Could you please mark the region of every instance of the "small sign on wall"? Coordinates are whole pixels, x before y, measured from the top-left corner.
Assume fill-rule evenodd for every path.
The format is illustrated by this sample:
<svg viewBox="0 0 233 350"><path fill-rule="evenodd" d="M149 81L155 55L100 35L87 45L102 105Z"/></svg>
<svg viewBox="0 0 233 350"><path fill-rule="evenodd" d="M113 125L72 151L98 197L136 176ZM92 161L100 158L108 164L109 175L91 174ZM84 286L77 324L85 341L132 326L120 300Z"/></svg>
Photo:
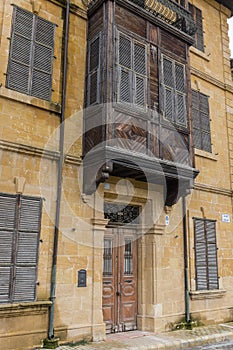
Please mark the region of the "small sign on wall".
<svg viewBox="0 0 233 350"><path fill-rule="evenodd" d="M222 222L230 223L231 222L230 215L231 214L222 214Z"/></svg>
<svg viewBox="0 0 233 350"><path fill-rule="evenodd" d="M169 224L169 215L166 215L165 218L165 223L167 227Z"/></svg>

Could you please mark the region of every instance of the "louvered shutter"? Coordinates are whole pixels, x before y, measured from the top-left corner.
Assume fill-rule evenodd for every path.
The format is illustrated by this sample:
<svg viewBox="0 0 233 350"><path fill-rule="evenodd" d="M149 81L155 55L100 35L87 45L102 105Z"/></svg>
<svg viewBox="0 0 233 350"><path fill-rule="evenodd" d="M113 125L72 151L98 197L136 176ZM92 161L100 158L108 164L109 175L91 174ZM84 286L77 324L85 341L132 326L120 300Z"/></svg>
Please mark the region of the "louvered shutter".
<svg viewBox="0 0 233 350"><path fill-rule="evenodd" d="M210 127L209 105L208 96L194 90L192 90L192 112L193 132L193 136L194 146L199 149L209 152L213 151L212 150L211 140Z"/></svg>
<svg viewBox="0 0 233 350"><path fill-rule="evenodd" d="M8 88L46 100L50 100L52 88L52 72L54 45L54 40L55 26L54 24L16 6L14 6L10 52L7 73L7 80L6 84Z"/></svg>
<svg viewBox="0 0 233 350"><path fill-rule="evenodd" d="M119 71L119 100L122 102L131 103L132 101L132 96L131 94L132 88L132 45L131 40L121 35L119 37L119 66L120 64Z"/></svg>
<svg viewBox="0 0 233 350"><path fill-rule="evenodd" d="M209 106L208 97L205 95L200 93L199 95L200 101L200 118L201 122L202 140L202 149L208 152L211 152L212 150L210 132L210 125L209 110Z"/></svg>
<svg viewBox="0 0 233 350"><path fill-rule="evenodd" d="M29 93L30 64L32 56L32 47L33 25L33 14L14 6L12 26L12 32L10 49L8 69L7 74L7 87L20 92L27 94Z"/></svg>
<svg viewBox="0 0 233 350"><path fill-rule="evenodd" d="M176 119L177 123L182 125L185 126L186 124L187 119L186 110L186 97L185 76L185 69L184 65L182 65L175 63L175 79L176 99Z"/></svg>
<svg viewBox="0 0 233 350"><path fill-rule="evenodd" d="M200 121L199 104L199 94L197 91L193 90L192 91L192 116L193 134L193 139L194 147L201 149L202 145L202 140L201 125Z"/></svg>
<svg viewBox="0 0 233 350"><path fill-rule="evenodd" d="M208 289L207 278L207 253L205 236L205 232L204 221L202 220L195 219L194 223L195 225L195 251L196 273L196 286L197 290L206 290Z"/></svg>
<svg viewBox="0 0 233 350"><path fill-rule="evenodd" d="M198 50L204 51L204 47L203 30L202 12L200 9L196 8L196 25L197 29L196 34L196 46Z"/></svg>
<svg viewBox="0 0 233 350"><path fill-rule="evenodd" d="M219 288L218 275L217 255L216 236L215 222L213 221L206 221L205 224L206 224L207 244L207 256L208 276L208 289L210 290Z"/></svg>
<svg viewBox="0 0 233 350"><path fill-rule="evenodd" d="M13 301L34 301L36 296L37 263L38 257L38 249L40 228L41 208L41 199L37 198L21 197L19 216L18 239L15 274L14 295Z"/></svg>
<svg viewBox="0 0 233 350"><path fill-rule="evenodd" d="M6 196L4 194L0 194L0 303L6 302L10 302L10 296L12 284L13 264L13 248L15 236L15 230L16 208L16 196L12 195Z"/></svg>
<svg viewBox="0 0 233 350"><path fill-rule="evenodd" d="M100 56L100 36L96 38L90 43L89 48L89 66L88 70L89 88L89 96L88 101L89 99L89 105L91 105L99 102L99 76Z"/></svg>
<svg viewBox="0 0 233 350"><path fill-rule="evenodd" d="M174 120L174 82L173 65L172 61L167 59L168 58L163 57L162 77L164 89L163 88L164 96L164 109L165 117L169 120Z"/></svg>
<svg viewBox="0 0 233 350"><path fill-rule="evenodd" d="M36 97L47 100L50 100L51 96L52 80L53 52L54 52L54 39L55 25L41 18L36 17L35 32L35 42L33 56L33 62L31 94Z"/></svg>
<svg viewBox="0 0 233 350"><path fill-rule="evenodd" d="M214 221L199 219L194 219L195 237L195 251L196 273L196 278L197 290L210 290L219 288L218 277L217 251L216 242L216 230Z"/></svg>
<svg viewBox="0 0 233 350"><path fill-rule="evenodd" d="M195 22L196 26L196 31L193 36L194 36L195 42L194 47L195 47L201 51L205 52L204 51L204 41L203 28L202 11L193 5L189 3L189 10L191 13Z"/></svg>
<svg viewBox="0 0 233 350"><path fill-rule="evenodd" d="M135 98L134 100L135 104L143 107L146 103L146 77L145 79L146 71L146 49L145 45L141 45L137 43L134 44L133 58L134 64L133 68L135 75L134 77L135 81Z"/></svg>
<svg viewBox="0 0 233 350"><path fill-rule="evenodd" d="M123 70L125 69L121 68L119 69L120 81L120 93L119 91L120 101L123 102L130 103L131 101L131 96L132 80L132 76L131 71Z"/></svg>

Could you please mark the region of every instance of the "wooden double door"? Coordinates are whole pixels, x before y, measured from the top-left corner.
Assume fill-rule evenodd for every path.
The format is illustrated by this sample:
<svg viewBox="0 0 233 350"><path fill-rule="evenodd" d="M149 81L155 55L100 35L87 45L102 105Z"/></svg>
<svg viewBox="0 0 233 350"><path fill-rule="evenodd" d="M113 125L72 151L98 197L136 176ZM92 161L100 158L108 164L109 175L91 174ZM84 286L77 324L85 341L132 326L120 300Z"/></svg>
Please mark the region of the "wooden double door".
<svg viewBox="0 0 233 350"><path fill-rule="evenodd" d="M137 321L137 239L135 229L129 229L118 227L108 227L104 238L103 261L103 317L106 324L106 333L129 331L137 328L136 319Z"/></svg>

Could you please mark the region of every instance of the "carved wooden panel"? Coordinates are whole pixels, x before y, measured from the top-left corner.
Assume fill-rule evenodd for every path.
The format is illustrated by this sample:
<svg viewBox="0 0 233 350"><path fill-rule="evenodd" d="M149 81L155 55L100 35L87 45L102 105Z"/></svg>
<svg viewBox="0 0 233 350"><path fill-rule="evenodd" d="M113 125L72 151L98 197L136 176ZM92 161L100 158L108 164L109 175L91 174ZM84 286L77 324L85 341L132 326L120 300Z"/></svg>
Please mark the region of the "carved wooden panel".
<svg viewBox="0 0 233 350"><path fill-rule="evenodd" d="M114 134L115 140L114 145L120 148L142 153L147 153L147 121L137 118L130 117L123 114L117 114L115 120L115 127Z"/></svg>
<svg viewBox="0 0 233 350"><path fill-rule="evenodd" d="M188 135L182 134L175 130L173 130L162 128L160 136L161 146L161 155L162 159L167 160L178 163L188 165L190 165L191 161L189 151L189 142Z"/></svg>

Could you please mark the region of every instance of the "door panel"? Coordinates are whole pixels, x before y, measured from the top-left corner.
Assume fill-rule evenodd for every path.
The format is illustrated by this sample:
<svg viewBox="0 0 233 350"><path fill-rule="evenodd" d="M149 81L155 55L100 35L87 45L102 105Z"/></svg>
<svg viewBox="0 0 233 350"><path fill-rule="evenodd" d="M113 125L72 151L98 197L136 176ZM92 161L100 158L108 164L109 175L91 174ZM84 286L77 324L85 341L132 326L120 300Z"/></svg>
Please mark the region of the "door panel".
<svg viewBox="0 0 233 350"><path fill-rule="evenodd" d="M113 228L108 228L105 235L104 243L103 266L103 315L106 326L106 333L124 331L136 329L137 303L137 244L135 230L131 229Z"/></svg>

